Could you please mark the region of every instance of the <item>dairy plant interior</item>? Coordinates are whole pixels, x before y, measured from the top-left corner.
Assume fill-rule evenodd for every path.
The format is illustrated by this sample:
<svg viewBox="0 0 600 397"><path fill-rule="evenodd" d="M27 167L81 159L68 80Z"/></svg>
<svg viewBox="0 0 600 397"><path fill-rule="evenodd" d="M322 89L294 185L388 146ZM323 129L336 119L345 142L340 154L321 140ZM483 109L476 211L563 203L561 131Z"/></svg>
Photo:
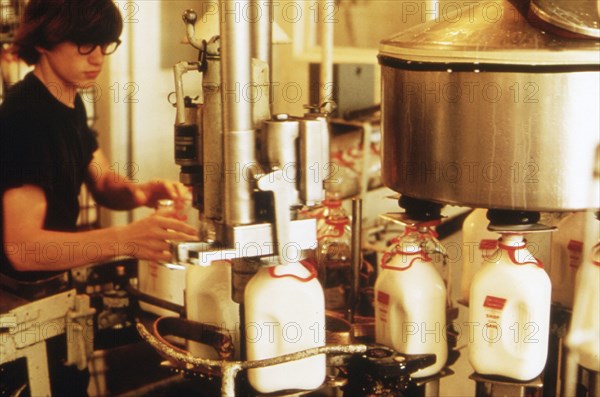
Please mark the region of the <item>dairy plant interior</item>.
<svg viewBox="0 0 600 397"><path fill-rule="evenodd" d="M199 241L170 241L172 262L152 262L117 254L113 260L70 270L71 289L39 299L2 277L1 368L11 365L11 380L2 375L3 394L25 396L48 395L44 323L78 324L70 350L75 364L90 370L90 396L513 396L600 396L600 232L598 214L600 203L600 4L596 1L541 0L437 1L377 0L253 1L255 0L115 1L123 17L122 45L106 61L98 81L81 92L89 120L115 171L128 175L134 183L159 178L180 181L191 192L185 211L187 222L199 230ZM83 190L80 196L82 229L126 224L163 209L157 207L117 212L102 209ZM7 49L26 1L2 1L2 46ZM2 56L2 95L30 70L24 63ZM20 343L27 334L36 335L33 342ZM47 313L32 323L30 313Z"/></svg>

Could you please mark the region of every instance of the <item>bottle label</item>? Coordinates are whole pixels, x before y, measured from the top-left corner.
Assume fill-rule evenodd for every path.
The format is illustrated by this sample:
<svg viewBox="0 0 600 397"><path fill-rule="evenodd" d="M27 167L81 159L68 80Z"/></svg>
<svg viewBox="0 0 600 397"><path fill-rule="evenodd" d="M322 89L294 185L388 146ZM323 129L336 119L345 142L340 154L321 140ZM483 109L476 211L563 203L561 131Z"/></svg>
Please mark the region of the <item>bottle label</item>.
<svg viewBox="0 0 600 397"><path fill-rule="evenodd" d="M569 266L573 268L577 268L581 262L581 260L583 249L583 242L575 240L570 240L567 245L569 260L568 258Z"/></svg>
<svg viewBox="0 0 600 397"><path fill-rule="evenodd" d="M482 250L493 250L497 248L498 246L498 240L494 239L482 239L479 244L479 249Z"/></svg>
<svg viewBox="0 0 600 397"><path fill-rule="evenodd" d="M503 310L504 307L506 302L506 299L493 296L487 295L484 301L483 306L490 309Z"/></svg>
<svg viewBox="0 0 600 397"><path fill-rule="evenodd" d="M390 301L390 295L382 291L378 291L377 296L377 302L379 303L378 307L379 317L381 321L381 322L386 323L387 321L388 306Z"/></svg>

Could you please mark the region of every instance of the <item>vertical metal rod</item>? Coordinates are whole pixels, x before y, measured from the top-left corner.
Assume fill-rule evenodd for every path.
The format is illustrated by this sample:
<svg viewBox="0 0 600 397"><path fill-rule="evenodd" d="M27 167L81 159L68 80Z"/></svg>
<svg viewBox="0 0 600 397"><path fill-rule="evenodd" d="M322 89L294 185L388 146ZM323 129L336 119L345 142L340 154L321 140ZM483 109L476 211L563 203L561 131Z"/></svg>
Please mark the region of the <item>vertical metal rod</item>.
<svg viewBox="0 0 600 397"><path fill-rule="evenodd" d="M255 222L254 204L252 198L252 176L250 170L256 168L254 131L252 123L252 104L246 94L251 87L251 46L250 21L243 15L243 10L247 8L249 0L226 0L221 3L220 31L221 35L221 52L222 58L221 65L223 116L224 151L225 210L224 214L226 224L231 226L251 223Z"/></svg>
<svg viewBox="0 0 600 397"><path fill-rule="evenodd" d="M371 123L368 121L362 124L363 130L363 167L361 175L360 194L361 198L365 200L368 189L370 161L371 157L371 143L372 127Z"/></svg>
<svg viewBox="0 0 600 397"><path fill-rule="evenodd" d="M252 57L261 60L269 65L269 83L271 80L272 58L272 23L273 19L272 12L272 2L264 0L250 0L250 9L255 11L251 17L252 47Z"/></svg>
<svg viewBox="0 0 600 397"><path fill-rule="evenodd" d="M203 91L204 103L202 123L203 145L203 168L203 185L204 215L212 222L223 222L223 212L224 204L222 199L224 194L223 168L224 138L222 120L222 109L221 60L220 56L216 47L220 45L220 41L210 42L207 48L206 70L203 74ZM226 244L224 236L220 235L216 238L219 243Z"/></svg>
<svg viewBox="0 0 600 397"><path fill-rule="evenodd" d="M439 396L440 384L440 379L436 379L426 383L424 386L424 393L425 397L437 397Z"/></svg>
<svg viewBox="0 0 600 397"><path fill-rule="evenodd" d="M568 349L564 349L566 352L565 356L564 365L561 369L562 374L562 380L560 390L560 395L565 397L569 396L573 396L577 394L577 384L579 371L578 370L577 359L573 353Z"/></svg>
<svg viewBox="0 0 600 397"><path fill-rule="evenodd" d="M361 228L362 230L362 199L358 198L352 199L352 219L351 252L352 282L350 300L350 305L348 313L348 320L352 325L354 322L354 318L359 295L360 285L360 270L362 263Z"/></svg>
<svg viewBox="0 0 600 397"><path fill-rule="evenodd" d="M320 3L322 7L317 14L321 25L321 55L320 82L321 86L320 105L333 99L333 94L334 90L333 83L333 57L334 35L334 23L328 19L329 10L333 10L336 6L334 0L321 0Z"/></svg>

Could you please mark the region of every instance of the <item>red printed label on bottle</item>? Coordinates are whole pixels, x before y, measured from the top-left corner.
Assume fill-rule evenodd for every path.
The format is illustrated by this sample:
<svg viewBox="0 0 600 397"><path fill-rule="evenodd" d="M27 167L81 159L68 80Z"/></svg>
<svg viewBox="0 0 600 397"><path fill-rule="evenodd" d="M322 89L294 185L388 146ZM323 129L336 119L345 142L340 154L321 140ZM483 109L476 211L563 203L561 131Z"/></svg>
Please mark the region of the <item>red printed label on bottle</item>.
<svg viewBox="0 0 600 397"><path fill-rule="evenodd" d="M377 301L379 304L378 310L378 314L379 320L383 323L387 323L388 310L388 306L390 301L390 295L384 292L380 291L378 291L377 296Z"/></svg>
<svg viewBox="0 0 600 397"><path fill-rule="evenodd" d="M487 295L485 299L483 305L483 306L487 308L494 309L502 310L506 302L506 298L501 298Z"/></svg>
<svg viewBox="0 0 600 397"><path fill-rule="evenodd" d="M479 244L479 249L482 250L489 250L496 249L498 245L498 241L493 239L482 239Z"/></svg>
<svg viewBox="0 0 600 397"><path fill-rule="evenodd" d="M567 247L569 254L569 266L573 268L577 268L581 261L581 257L583 250L583 242L575 240L570 240L567 245Z"/></svg>
<svg viewBox="0 0 600 397"><path fill-rule="evenodd" d="M389 305L390 297L390 295L384 292L380 291L378 291L377 297L377 301L382 304L385 305Z"/></svg>

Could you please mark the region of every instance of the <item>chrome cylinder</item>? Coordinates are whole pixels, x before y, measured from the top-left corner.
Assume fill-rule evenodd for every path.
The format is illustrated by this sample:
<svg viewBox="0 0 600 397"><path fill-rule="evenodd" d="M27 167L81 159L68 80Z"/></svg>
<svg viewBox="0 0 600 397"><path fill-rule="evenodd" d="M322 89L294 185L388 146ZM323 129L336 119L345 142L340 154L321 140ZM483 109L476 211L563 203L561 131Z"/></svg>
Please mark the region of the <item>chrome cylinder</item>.
<svg viewBox="0 0 600 397"><path fill-rule="evenodd" d="M251 87L251 62L250 51L251 45L250 24L247 18L240 17L241 13L249 1L231 0L221 2L220 32L221 36L221 75L222 81L221 92L223 107L224 160L224 186L225 206L224 211L225 223L230 226L253 223L255 219L254 207L252 197L254 171L257 165L255 158L255 135L252 123L252 104L244 95Z"/></svg>
<svg viewBox="0 0 600 397"><path fill-rule="evenodd" d="M527 2L497 0L473 3L463 9L406 30L381 42L379 59L382 69L382 178L387 187L409 196L446 203L488 208L547 211L576 210L599 207L591 192L600 190L593 178L595 151L600 142L600 67L597 42L561 36L534 27L527 17ZM491 22L489 12L492 7L498 12Z"/></svg>
<svg viewBox="0 0 600 397"><path fill-rule="evenodd" d="M266 162L269 169L279 168L285 170L290 167L290 172L296 173L297 167L297 142L299 135L299 121L289 118L286 114L276 115L274 119L263 121L263 125L261 138L261 159ZM290 175L295 181L296 175Z"/></svg>
<svg viewBox="0 0 600 397"><path fill-rule="evenodd" d="M383 128L382 177L387 186L405 195L447 203L487 208L524 209L545 211L595 208L599 204L590 200L590 190L599 188L593 177L595 151L600 141L600 73L592 71L536 72L532 69L528 72L440 71L405 70L390 66L382 66Z"/></svg>
<svg viewBox="0 0 600 397"><path fill-rule="evenodd" d="M249 9L253 11L250 16L252 39L252 57L260 60L268 64L270 70L272 65L272 50L271 46L272 40L272 2L263 0L250 0Z"/></svg>
<svg viewBox="0 0 600 397"><path fill-rule="evenodd" d="M203 189L204 211L205 217L212 221L220 222L223 218L223 199L224 191L223 168L223 129L222 120L220 55L218 49L220 43L218 39L213 39L207 46L206 68L203 74L203 96L204 100L203 127L203 167Z"/></svg>

